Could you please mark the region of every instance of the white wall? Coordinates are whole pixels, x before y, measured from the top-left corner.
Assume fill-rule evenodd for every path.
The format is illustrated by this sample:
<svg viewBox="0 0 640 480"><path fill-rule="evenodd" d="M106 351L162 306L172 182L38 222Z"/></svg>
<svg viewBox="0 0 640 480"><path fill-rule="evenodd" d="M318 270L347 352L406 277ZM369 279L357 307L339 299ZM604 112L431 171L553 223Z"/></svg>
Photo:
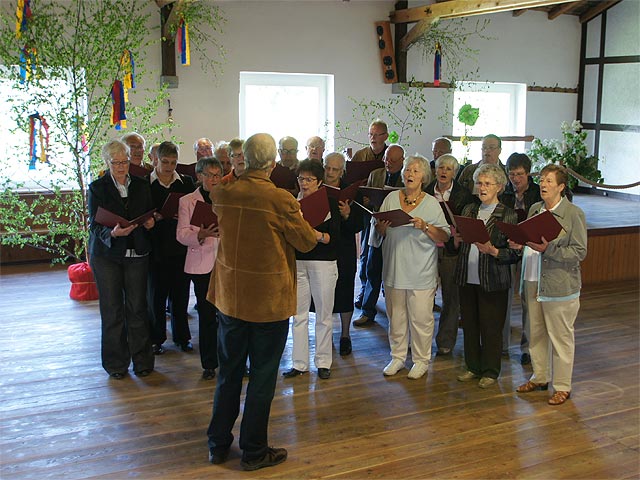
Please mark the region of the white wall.
<svg viewBox="0 0 640 480"><path fill-rule="evenodd" d="M239 72L243 70L335 74L335 120L350 120L352 104L347 97L379 99L391 96L391 86L383 84L374 21L387 20L395 1L248 1L218 2L228 20L222 41L228 52L228 61L218 83L203 74L194 55L190 67L177 66L179 88L171 90L171 102L176 123L173 133L180 141L191 144L196 137L207 136L214 140L231 138L238 133ZM520 82L545 86L576 87L578 78L580 27L576 17L566 15L549 22L545 13L529 11L516 18L509 13L490 15L491 21L486 34L497 39L476 41L473 46L480 49L480 80ZM529 93L527 97L527 134L548 138L560 136L559 126L563 120L570 121L575 118L577 94ZM434 137L451 132L451 126L445 126L437 119L446 100L441 89L427 89L429 116L421 140L411 147L430 156L430 142ZM424 65L420 51L411 50L408 56L408 77L414 76L418 80L433 81L432 60ZM159 50L148 56L160 73L160 54ZM428 3L410 1L410 6ZM445 51L445 68L443 80L447 80ZM181 161L191 162L186 154Z"/></svg>

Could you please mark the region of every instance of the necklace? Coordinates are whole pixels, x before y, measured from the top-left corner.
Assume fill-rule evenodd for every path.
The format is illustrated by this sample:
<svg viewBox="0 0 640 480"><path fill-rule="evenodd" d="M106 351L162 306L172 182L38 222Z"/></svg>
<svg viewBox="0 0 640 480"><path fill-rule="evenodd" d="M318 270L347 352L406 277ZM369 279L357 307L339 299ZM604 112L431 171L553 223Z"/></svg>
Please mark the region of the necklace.
<svg viewBox="0 0 640 480"><path fill-rule="evenodd" d="M404 197L404 203L409 206L415 206L418 200L420 199L424 192L421 191L413 200L410 200L406 193L406 191L403 191Z"/></svg>

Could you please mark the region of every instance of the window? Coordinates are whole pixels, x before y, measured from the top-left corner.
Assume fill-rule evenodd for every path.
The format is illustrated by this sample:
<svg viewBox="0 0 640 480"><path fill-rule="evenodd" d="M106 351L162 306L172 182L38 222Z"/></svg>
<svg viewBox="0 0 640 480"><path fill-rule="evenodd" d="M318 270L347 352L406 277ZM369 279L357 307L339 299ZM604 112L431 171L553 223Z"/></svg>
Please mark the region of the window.
<svg viewBox="0 0 640 480"><path fill-rule="evenodd" d="M291 136L297 139L299 143L298 159L306 158L305 145L308 138L316 135L326 139L326 151L331 151L333 147L333 132L328 132L327 125L333 125L334 115L333 75L240 72L240 96L239 129L242 139L255 133L264 132L271 134L276 141L285 136Z"/></svg>
<svg viewBox="0 0 640 480"><path fill-rule="evenodd" d="M479 108L479 118L475 125L467 128L466 135L471 136L483 136L491 133L501 136L525 136L526 108L526 84L504 83L465 82L458 85L458 88L454 95L453 122L453 135L460 136L465 135L465 126L457 118L458 112L463 105L468 103L475 108ZM502 146L501 160L504 164L512 152L525 152L525 142L511 142L503 141ZM482 158L481 149L481 142L470 142L469 157L474 164ZM453 142L453 155L461 161L466 155L465 147L459 142Z"/></svg>

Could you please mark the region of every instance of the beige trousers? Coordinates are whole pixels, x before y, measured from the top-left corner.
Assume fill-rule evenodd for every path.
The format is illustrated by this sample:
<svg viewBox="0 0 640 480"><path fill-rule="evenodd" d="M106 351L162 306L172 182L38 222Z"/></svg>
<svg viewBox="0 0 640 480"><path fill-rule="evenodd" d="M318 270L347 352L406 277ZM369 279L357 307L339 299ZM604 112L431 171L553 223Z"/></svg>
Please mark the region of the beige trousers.
<svg viewBox="0 0 640 480"><path fill-rule="evenodd" d="M436 289L416 290L385 288L385 298L386 308L389 320L389 329L388 333L392 359L397 359L403 362L406 360L410 335L411 343L412 359L414 363L419 362L428 364L431 358L432 342L434 327L433 305Z"/></svg>
<svg viewBox="0 0 640 480"><path fill-rule="evenodd" d="M537 282L524 281L524 285L528 308L530 327L529 347L533 370L533 374L530 380L536 383L545 383L552 381L553 388L558 391L571 391L571 385L575 346L574 324L580 305L579 298L566 301L554 301L540 302L536 300L537 288Z"/></svg>

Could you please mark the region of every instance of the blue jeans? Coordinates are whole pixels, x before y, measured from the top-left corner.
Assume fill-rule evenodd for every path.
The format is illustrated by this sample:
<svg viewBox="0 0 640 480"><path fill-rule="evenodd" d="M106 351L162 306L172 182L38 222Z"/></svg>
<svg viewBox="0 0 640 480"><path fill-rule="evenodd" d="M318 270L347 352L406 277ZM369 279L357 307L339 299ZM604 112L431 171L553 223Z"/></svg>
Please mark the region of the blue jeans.
<svg viewBox="0 0 640 480"><path fill-rule="evenodd" d="M99 304L102 327L101 351L103 368L110 374L127 372L130 363L133 362L134 372L153 369L154 361L149 335L149 326L147 314L146 289L148 262L148 256L128 258L112 258L93 255L90 259L99 294Z"/></svg>
<svg viewBox="0 0 640 480"><path fill-rule="evenodd" d="M289 326L289 318L281 321L259 323L249 322L225 315L218 311L219 323L218 340L219 374L214 398L212 418L207 432L209 449L228 449L234 440L232 430L239 413L242 382L248 356L251 365L240 431L239 445L243 452L243 460L247 461L259 458L266 454L268 447L267 431L271 405L274 396L280 360L286 343Z"/></svg>
<svg viewBox="0 0 640 480"><path fill-rule="evenodd" d="M374 318L377 312L376 306L379 296L382 284L382 265L383 261L381 248L369 246L366 268L367 280L365 285L362 309L363 314L370 319Z"/></svg>

